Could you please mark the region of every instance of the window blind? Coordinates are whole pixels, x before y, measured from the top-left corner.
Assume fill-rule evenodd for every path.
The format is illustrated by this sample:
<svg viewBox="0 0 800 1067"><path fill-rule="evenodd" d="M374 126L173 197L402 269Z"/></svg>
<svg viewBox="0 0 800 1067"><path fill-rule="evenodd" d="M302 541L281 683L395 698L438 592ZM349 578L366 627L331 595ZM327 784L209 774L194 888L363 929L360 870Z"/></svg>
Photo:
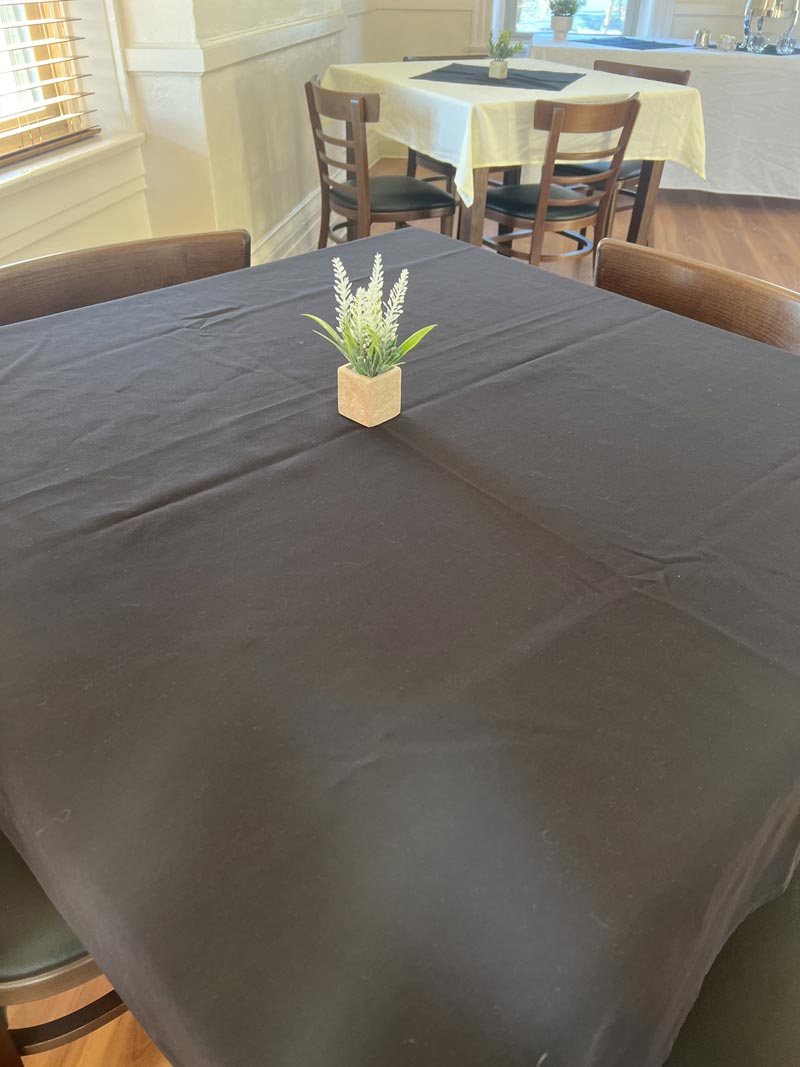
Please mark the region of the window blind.
<svg viewBox="0 0 800 1067"><path fill-rule="evenodd" d="M79 66L87 57L81 48L79 0L42 0L32 3L13 3L0 0L0 167L93 136L101 131L92 121L91 92L88 88L88 75Z"/></svg>

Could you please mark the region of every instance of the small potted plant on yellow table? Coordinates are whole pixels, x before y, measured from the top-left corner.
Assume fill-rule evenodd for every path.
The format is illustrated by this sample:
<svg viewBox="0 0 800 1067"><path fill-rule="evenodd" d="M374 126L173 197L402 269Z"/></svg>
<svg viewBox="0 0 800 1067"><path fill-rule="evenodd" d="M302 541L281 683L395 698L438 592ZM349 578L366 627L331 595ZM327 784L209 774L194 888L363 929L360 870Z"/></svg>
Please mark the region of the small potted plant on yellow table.
<svg viewBox="0 0 800 1067"><path fill-rule="evenodd" d="M547 0L551 13L551 28L553 32L554 40L561 41L566 40L573 23L573 19L580 5L581 0Z"/></svg>
<svg viewBox="0 0 800 1067"><path fill-rule="evenodd" d="M507 79L508 67L508 59L523 50L524 45L520 42L511 43L512 34L510 30L501 32L495 41L494 34L490 34L487 50L490 61L489 68L489 77L496 79Z"/></svg>
<svg viewBox="0 0 800 1067"><path fill-rule="evenodd" d="M380 252L375 257L369 284L353 293L352 284L342 262L338 257L333 259L334 287L336 302L336 327L313 315L305 315L321 327L321 331L313 331L335 346L347 362L338 368L338 410L341 415L364 426L373 427L397 416L401 409L401 361L436 325L424 326L401 343L398 338L399 320L403 312L410 271L404 268L384 303L384 273Z"/></svg>

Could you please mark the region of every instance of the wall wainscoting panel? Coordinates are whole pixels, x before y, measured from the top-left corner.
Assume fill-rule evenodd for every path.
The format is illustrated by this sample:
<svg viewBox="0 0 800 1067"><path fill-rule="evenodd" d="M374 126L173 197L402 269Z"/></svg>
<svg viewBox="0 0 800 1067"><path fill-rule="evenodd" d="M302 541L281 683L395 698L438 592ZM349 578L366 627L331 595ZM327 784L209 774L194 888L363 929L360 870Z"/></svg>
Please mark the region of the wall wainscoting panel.
<svg viewBox="0 0 800 1067"><path fill-rule="evenodd" d="M0 264L40 255L115 241L133 240L149 236L151 232L145 198L145 168L140 147L143 139L141 133L113 138L98 138L88 149L84 146L40 158L36 167L0 172Z"/></svg>

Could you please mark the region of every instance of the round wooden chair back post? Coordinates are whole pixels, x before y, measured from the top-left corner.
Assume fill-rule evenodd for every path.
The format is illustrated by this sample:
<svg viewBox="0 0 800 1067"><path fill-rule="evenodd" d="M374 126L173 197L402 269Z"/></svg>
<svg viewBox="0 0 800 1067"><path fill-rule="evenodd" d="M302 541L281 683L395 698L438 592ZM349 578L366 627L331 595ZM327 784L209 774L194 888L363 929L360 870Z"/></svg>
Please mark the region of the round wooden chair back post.
<svg viewBox="0 0 800 1067"><path fill-rule="evenodd" d="M685 258L675 254L612 239L600 241L596 265L595 283L599 287L659 308L795 353L800 355L800 293L721 267Z"/></svg>

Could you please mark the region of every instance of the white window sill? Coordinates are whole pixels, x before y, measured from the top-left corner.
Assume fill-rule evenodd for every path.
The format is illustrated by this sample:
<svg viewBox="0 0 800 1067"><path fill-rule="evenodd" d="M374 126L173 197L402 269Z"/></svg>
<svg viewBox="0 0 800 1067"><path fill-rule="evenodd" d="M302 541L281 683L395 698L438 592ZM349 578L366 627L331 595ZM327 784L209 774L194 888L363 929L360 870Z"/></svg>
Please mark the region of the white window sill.
<svg viewBox="0 0 800 1067"><path fill-rule="evenodd" d="M36 185L137 147L143 143L145 136L140 132L127 132L114 135L101 134L87 141L76 144L10 167L0 168L0 199L30 188Z"/></svg>

